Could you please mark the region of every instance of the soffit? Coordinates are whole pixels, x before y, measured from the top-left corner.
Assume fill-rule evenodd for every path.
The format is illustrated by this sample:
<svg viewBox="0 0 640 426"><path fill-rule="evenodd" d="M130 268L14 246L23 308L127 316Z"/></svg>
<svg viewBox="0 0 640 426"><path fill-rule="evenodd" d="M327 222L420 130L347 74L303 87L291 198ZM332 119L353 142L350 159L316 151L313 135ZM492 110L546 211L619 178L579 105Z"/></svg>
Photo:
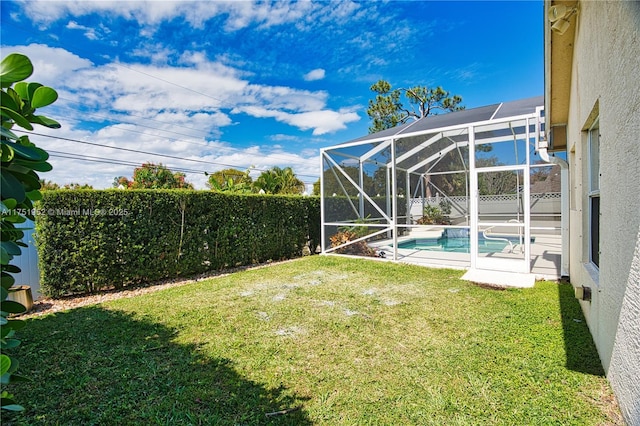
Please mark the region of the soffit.
<svg viewBox="0 0 640 426"><path fill-rule="evenodd" d="M567 31L561 35L551 30L551 24L547 18L550 7L556 5L564 5L568 7L579 6L575 0L568 1L556 0L545 1L544 19L545 33L545 113L548 128L565 125L568 121L571 90L572 62L576 31L578 24L579 12L569 17L570 25ZM554 150L567 147L554 146Z"/></svg>

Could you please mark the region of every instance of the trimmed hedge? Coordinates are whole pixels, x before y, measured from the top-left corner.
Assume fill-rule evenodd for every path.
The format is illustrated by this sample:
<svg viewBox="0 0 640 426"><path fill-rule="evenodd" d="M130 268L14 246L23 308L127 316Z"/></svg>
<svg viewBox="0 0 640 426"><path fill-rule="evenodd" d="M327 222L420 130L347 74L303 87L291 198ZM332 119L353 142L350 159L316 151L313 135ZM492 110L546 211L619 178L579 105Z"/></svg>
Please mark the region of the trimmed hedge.
<svg viewBox="0 0 640 426"><path fill-rule="evenodd" d="M41 291L48 296L57 297L69 294L88 293L111 287L121 288L128 285L173 277L186 276L231 267L299 257L308 240L312 251L320 242L320 217L319 198L294 196L234 195L204 191L166 190L101 190L75 191L46 191L38 205L36 218L37 240L41 278Z"/></svg>

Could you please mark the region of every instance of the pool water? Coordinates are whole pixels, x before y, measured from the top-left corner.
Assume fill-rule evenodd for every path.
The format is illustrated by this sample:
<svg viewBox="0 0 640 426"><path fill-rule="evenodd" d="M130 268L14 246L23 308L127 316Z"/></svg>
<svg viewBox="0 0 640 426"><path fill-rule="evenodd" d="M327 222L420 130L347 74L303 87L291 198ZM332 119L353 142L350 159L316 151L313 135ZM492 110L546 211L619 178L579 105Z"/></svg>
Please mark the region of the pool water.
<svg viewBox="0 0 640 426"><path fill-rule="evenodd" d="M470 253L470 239L468 236L456 237L445 236L438 238L418 238L398 243L398 249L408 249L447 252ZM479 253L490 253L501 252L509 245L507 241L497 240L486 240L480 232L478 239ZM519 238L511 236L500 236L500 238L506 238L514 244L519 244Z"/></svg>

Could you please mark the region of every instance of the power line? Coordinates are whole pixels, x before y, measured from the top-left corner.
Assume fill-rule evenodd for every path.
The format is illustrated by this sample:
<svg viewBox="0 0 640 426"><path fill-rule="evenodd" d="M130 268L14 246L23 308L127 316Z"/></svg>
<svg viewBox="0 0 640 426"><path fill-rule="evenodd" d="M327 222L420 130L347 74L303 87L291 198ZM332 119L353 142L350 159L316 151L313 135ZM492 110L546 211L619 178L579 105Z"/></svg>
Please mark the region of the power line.
<svg viewBox="0 0 640 426"><path fill-rule="evenodd" d="M121 165L124 166L139 167L141 163L124 160L110 159L102 157L76 154L52 150L47 150L51 157L70 159L74 160L107 164ZM170 165L165 165L165 167L173 172L181 172L187 174L212 174L202 170L195 170L172 166ZM302 181L305 185L314 183L315 182Z"/></svg>
<svg viewBox="0 0 640 426"><path fill-rule="evenodd" d="M227 167L237 168L238 166L221 163L198 160L148 152L99 144L67 138L58 137L32 132L23 132L40 136L101 147L121 150L168 158L222 166ZM225 101L217 97L196 90L146 72L130 67L119 62L111 62L112 65L132 71L177 87L220 102L218 108L222 108ZM85 112L85 114L92 115L106 119L111 122L133 125L153 129L153 127L140 124L123 121L114 120L104 116L95 113ZM10 21L5 23L20 31L40 36L40 34L17 25ZM149 135L170 140L175 140L165 136L124 128L123 130L144 135ZM74 45L74 50L86 53L90 57L93 53ZM182 136L193 137L193 135L188 135L173 131L167 130L160 130L163 132L172 133ZM209 132L185 126L175 125L191 130L208 134ZM208 145L195 142L180 140L180 142L203 146ZM140 118L170 125L174 124L144 117ZM290 158L277 154L269 154L273 157L290 160ZM241 149L229 147L223 149L243 153ZM298 174L298 176L304 176L316 179L316 175L310 175ZM83 105L79 102L67 99L61 98L69 102L72 102ZM82 122L82 120L74 118L69 119ZM261 171L267 171L264 169L259 169L255 168L254 170Z"/></svg>
<svg viewBox="0 0 640 426"><path fill-rule="evenodd" d="M204 164L208 164L233 168L239 168L240 166L223 163L180 157L167 154L163 154L146 151L131 149L132 148L117 147L69 138L49 135L20 129L14 129L14 131L20 132L52 139L61 140L94 146L102 148L106 148L123 151L168 158L182 161L186 161ZM298 176L304 176L312 178L316 178L316 175L310 175L298 174ZM268 171L267 169L253 168L253 170L264 172Z"/></svg>
<svg viewBox="0 0 640 426"><path fill-rule="evenodd" d="M84 144L94 146L130 152L156 156L160 157L192 162L222 166L235 168L236 166L223 163L213 162L204 160L192 159L165 154L156 153L128 148L116 147L69 138L48 135L34 132L15 129L14 131L40 136L48 138ZM260 171L267 171L263 169L254 169Z"/></svg>
<svg viewBox="0 0 640 426"><path fill-rule="evenodd" d="M192 138L195 136L168 130L160 129L156 127L147 126L142 124L114 119L107 116L88 112L83 112L83 115L96 116L94 117L102 118L112 123L119 124L128 124L158 130L162 132L171 133ZM149 135L173 141L177 140L167 136L124 128L120 128L121 130L144 135ZM204 147L210 147L207 143L203 143L181 139L179 141L181 142ZM285 160L291 160L290 156L274 153L270 153L269 155L274 158L279 158ZM163 124L174 125L171 123L161 121L132 114L128 114L133 116ZM243 153L243 149L226 146L221 148L222 150ZM209 132L185 126L177 125L176 126L202 133L206 135L210 133ZM91 121L73 117L67 117L67 120L70 120L82 123L82 122ZM72 111L78 111L67 106L61 108L66 108ZM70 101L81 105L83 105L76 101ZM60 98L69 101L68 99Z"/></svg>
<svg viewBox="0 0 640 426"><path fill-rule="evenodd" d="M47 150L51 157L65 158L83 161L97 162L101 163L118 165L136 167L140 167L140 162L128 161L129 160L112 159L103 157L77 154L64 152L63 151ZM171 170L185 173L202 174L208 174L209 172L202 170L196 170L167 165L162 165Z"/></svg>
<svg viewBox="0 0 640 426"><path fill-rule="evenodd" d="M171 130L159 129L160 128L133 122L127 121L120 119L115 119L107 115L103 115L93 112L82 111L83 116L87 115L103 119L109 122L119 124L128 124L146 128L159 130L163 132L175 134L180 136L193 137L195 136L191 134L182 133ZM127 114L129 115L143 119L175 127L180 127L202 133L205 137L209 132L197 129L153 119L135 115L133 114ZM73 120L78 122L87 121L80 118L72 117L65 117L68 119ZM64 106L61 108L65 108L71 111L77 112L79 111L69 106ZM73 102L82 105L78 102L68 100L63 98L58 98L63 100ZM195 144L205 146L206 144L192 142ZM164 137L159 135L155 136Z"/></svg>
<svg viewBox="0 0 640 426"><path fill-rule="evenodd" d="M168 136L167 136L126 128L119 127L119 130L125 131L138 134L152 136L164 139L171 141L178 141ZM193 135L187 135L176 132L154 128L150 126L141 125L132 123L124 122L116 121L118 120L106 119L116 124L131 124L135 126L146 127L146 128L155 129L165 132L177 134L178 135L191 137ZM209 147L206 143L193 142L181 139L180 142L191 144L204 147ZM75 121L80 123L85 122L93 122L90 120L83 120L79 118L71 118L67 117L67 120ZM96 115L94 114L88 114L91 115Z"/></svg>
<svg viewBox="0 0 640 426"><path fill-rule="evenodd" d="M218 108L222 108L223 100L214 96L190 88L159 77L152 74L141 71L118 62L111 62L111 64L142 74L149 77L194 93L219 101L222 105ZM38 33L16 25L10 21L2 24L7 24L10 26L23 32L40 36ZM110 119L109 121L116 122L150 128L152 127L139 124L120 121ZM80 51L90 56L93 53L74 45L74 50ZM179 125L178 126L191 130L204 133L205 135L210 133L206 131ZM175 134L183 136L193 137L193 135L187 135L172 131L166 130L161 130L161 131ZM150 120L165 124L173 124L149 118L137 116L144 119ZM150 134L130 129L122 129L124 130L141 134ZM227 147L226 149L233 151L242 152L242 150L237 148ZM183 141L182 142L205 146L205 144L200 144L195 142ZM61 99L83 105L79 102L63 98L59 98ZM285 158L284 156L277 154L270 154L274 157ZM162 137L164 136L151 134L158 137ZM83 120L78 119L74 119L80 122ZM65 45L60 42L61 47ZM90 114L96 115L93 113L85 113ZM129 114L135 116L137 115L131 114Z"/></svg>
<svg viewBox="0 0 640 426"><path fill-rule="evenodd" d="M206 136L209 132L208 131L186 126L179 124L171 123L164 121L151 118L129 112L126 112L127 116L135 117L144 120L152 121L157 122L163 124L167 124L176 127L180 127L189 130L191 130L202 133ZM63 100L67 102L77 104L81 106L85 106L80 102L75 100L62 97L57 98ZM82 111L83 114L87 114L92 115L99 116L98 114ZM118 120L114 120L106 116L102 116L110 121L114 121L118 122ZM67 108L73 111L77 111L65 105L63 108ZM57 105L51 105L54 106L60 106L59 104ZM132 124L138 124L136 123L129 123ZM126 123L125 121L120 121Z"/></svg>

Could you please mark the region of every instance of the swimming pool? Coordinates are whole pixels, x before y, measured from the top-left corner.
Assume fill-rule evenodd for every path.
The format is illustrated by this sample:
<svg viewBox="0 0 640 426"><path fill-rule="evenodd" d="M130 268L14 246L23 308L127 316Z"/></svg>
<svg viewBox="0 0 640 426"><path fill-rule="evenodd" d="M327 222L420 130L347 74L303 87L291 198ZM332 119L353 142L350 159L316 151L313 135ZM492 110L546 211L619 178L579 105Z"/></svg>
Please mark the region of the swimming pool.
<svg viewBox="0 0 640 426"><path fill-rule="evenodd" d="M446 230L440 238L417 238L404 241L398 243L398 249L404 249L446 252L470 253L470 239L468 230L464 229L454 229L450 230ZM480 231L478 238L479 253L490 253L501 252L508 246L510 241L513 245L519 244L519 236L496 236L492 235L492 237L504 238L508 241L502 240L486 239ZM530 239L533 243L534 238ZM449 233L446 231L455 231Z"/></svg>

